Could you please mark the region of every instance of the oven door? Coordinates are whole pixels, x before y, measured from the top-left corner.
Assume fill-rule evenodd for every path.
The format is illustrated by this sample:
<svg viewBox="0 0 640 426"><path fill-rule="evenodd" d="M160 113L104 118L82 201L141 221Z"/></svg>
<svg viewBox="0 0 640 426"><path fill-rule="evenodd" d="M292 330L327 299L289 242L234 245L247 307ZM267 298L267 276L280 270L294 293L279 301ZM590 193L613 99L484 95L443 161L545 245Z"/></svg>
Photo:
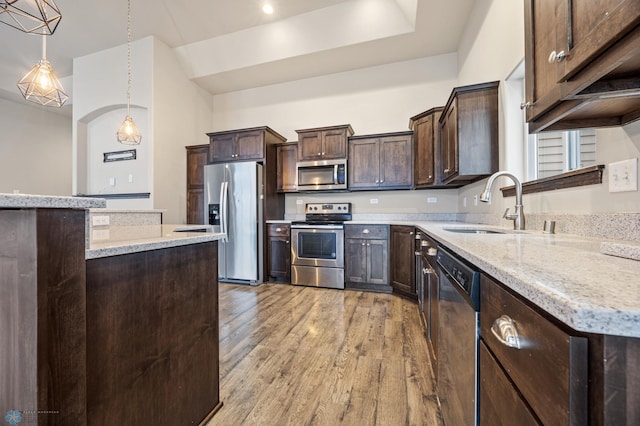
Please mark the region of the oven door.
<svg viewBox="0 0 640 426"><path fill-rule="evenodd" d="M291 230L292 265L299 265L321 267L344 268L344 230L342 225L294 225Z"/></svg>

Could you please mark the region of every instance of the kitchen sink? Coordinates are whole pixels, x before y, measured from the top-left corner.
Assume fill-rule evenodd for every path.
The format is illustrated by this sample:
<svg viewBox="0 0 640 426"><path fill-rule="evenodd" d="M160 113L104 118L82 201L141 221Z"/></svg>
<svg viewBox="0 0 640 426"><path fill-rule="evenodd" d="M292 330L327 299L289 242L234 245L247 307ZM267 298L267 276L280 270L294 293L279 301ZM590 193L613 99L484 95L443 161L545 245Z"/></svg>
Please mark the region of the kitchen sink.
<svg viewBox="0 0 640 426"><path fill-rule="evenodd" d="M482 228L465 228L459 227L461 228L443 228L443 230L450 232L460 233L479 234L502 234L509 233L509 231L503 230L492 229Z"/></svg>

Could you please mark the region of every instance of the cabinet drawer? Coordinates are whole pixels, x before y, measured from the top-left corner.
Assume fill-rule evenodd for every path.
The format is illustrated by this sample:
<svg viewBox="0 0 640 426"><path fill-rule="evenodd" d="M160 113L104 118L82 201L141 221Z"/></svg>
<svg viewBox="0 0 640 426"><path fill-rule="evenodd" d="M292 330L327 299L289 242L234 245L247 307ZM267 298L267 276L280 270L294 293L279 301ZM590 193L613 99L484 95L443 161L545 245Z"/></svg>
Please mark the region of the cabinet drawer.
<svg viewBox="0 0 640 426"><path fill-rule="evenodd" d="M375 239L387 239L389 236L389 225L345 225L345 238Z"/></svg>
<svg viewBox="0 0 640 426"><path fill-rule="evenodd" d="M267 224L267 235L270 236L290 236L290 225L288 224Z"/></svg>
<svg viewBox="0 0 640 426"><path fill-rule="evenodd" d="M480 335L532 408L543 424L574 425L587 423L587 339L570 335L551 322L487 276L482 275L481 288ZM513 322L519 341L520 348L509 347L498 339L492 330L495 320L507 315Z"/></svg>

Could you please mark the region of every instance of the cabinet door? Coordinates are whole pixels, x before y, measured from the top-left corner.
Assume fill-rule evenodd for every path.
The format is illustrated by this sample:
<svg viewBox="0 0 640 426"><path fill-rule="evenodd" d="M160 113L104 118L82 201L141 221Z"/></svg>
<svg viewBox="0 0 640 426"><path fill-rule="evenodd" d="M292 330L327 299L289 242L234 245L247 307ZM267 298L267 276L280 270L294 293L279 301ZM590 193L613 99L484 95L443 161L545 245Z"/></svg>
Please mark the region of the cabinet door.
<svg viewBox="0 0 640 426"><path fill-rule="evenodd" d="M350 140L349 157L348 184L350 189L378 189L380 182L380 141L376 138L366 139Z"/></svg>
<svg viewBox="0 0 640 426"><path fill-rule="evenodd" d="M414 227L409 226L395 225L390 227L391 272L391 283L395 291L411 297L416 297L415 274Z"/></svg>
<svg viewBox="0 0 640 426"><path fill-rule="evenodd" d="M568 32L562 33L554 50L558 52L565 50L567 54L566 58L554 63L557 67L559 80L563 81L582 69L606 48L640 23L640 2L636 0L565 1L564 7L568 14L563 22L558 23L558 27L562 29L566 28Z"/></svg>
<svg viewBox="0 0 640 426"><path fill-rule="evenodd" d="M224 135L219 135L210 138L209 162L218 162L235 160L235 134L226 134Z"/></svg>
<svg viewBox="0 0 640 426"><path fill-rule="evenodd" d="M497 360L493 357L483 342L479 344L480 372L479 411L480 425L493 426L509 426L513 425L530 426L540 425L525 403L515 387L506 376L500 367Z"/></svg>
<svg viewBox="0 0 640 426"><path fill-rule="evenodd" d="M346 129L335 129L333 130L327 130L322 132L322 137L323 141L322 146L322 159L343 159L347 157L347 138Z"/></svg>
<svg viewBox="0 0 640 426"><path fill-rule="evenodd" d="M433 130L434 122L434 115L429 115L416 124L414 141L416 154L414 159L415 165L415 186L418 187L429 185L434 183L434 134Z"/></svg>
<svg viewBox="0 0 640 426"><path fill-rule="evenodd" d="M248 132L238 133L236 136L235 160L258 160L264 158L264 133L260 130L255 132Z"/></svg>
<svg viewBox="0 0 640 426"><path fill-rule="evenodd" d="M277 149L277 192L297 192L297 186L296 165L298 154L298 143L288 143L283 145L279 145Z"/></svg>
<svg viewBox="0 0 640 426"><path fill-rule="evenodd" d="M387 285L389 284L388 273L388 240L369 240L366 242L367 262L367 282L374 284Z"/></svg>
<svg viewBox="0 0 640 426"><path fill-rule="evenodd" d="M347 238L345 241L345 281L356 283L367 283L367 253L366 240L362 239Z"/></svg>
<svg viewBox="0 0 640 426"><path fill-rule="evenodd" d="M272 279L290 281L291 259L290 241L288 236L276 236L274 237L269 237L268 261L269 269L268 274Z"/></svg>
<svg viewBox="0 0 640 426"><path fill-rule="evenodd" d="M380 153L380 158L379 162L380 166L380 186L386 188L410 188L412 184L412 136L397 136L395 137L381 138L379 143Z"/></svg>
<svg viewBox="0 0 640 426"><path fill-rule="evenodd" d="M447 111L445 111L445 118L441 125L442 161L442 174L444 181L457 174L458 152L457 129L457 101L454 100Z"/></svg>
<svg viewBox="0 0 640 426"><path fill-rule="evenodd" d="M187 147L187 187L202 187L204 183L203 167L207 164L208 161L209 147L205 145L201 146L195 147Z"/></svg>
<svg viewBox="0 0 640 426"><path fill-rule="evenodd" d="M205 224L204 205L204 189L187 189L187 224Z"/></svg>
<svg viewBox="0 0 640 426"><path fill-rule="evenodd" d="M298 144L298 160L303 161L307 161L320 160L322 157L323 144L322 143L322 132L320 131L313 132L299 133Z"/></svg>

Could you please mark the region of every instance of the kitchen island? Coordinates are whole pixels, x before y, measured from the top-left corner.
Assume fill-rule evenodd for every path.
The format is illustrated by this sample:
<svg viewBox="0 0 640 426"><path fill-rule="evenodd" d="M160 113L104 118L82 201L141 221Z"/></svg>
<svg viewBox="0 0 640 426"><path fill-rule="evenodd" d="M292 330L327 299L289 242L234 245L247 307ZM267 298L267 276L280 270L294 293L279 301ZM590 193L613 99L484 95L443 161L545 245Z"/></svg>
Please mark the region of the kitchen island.
<svg viewBox="0 0 640 426"><path fill-rule="evenodd" d="M0 194L0 306L3 317L0 327L0 370L4 372L0 388L0 411L18 410L24 423L51 424L152 424L167 425L204 422L220 408L218 378L217 241L222 235L208 232L173 232L176 227L162 225L89 229L86 209L104 207L104 199Z"/></svg>

